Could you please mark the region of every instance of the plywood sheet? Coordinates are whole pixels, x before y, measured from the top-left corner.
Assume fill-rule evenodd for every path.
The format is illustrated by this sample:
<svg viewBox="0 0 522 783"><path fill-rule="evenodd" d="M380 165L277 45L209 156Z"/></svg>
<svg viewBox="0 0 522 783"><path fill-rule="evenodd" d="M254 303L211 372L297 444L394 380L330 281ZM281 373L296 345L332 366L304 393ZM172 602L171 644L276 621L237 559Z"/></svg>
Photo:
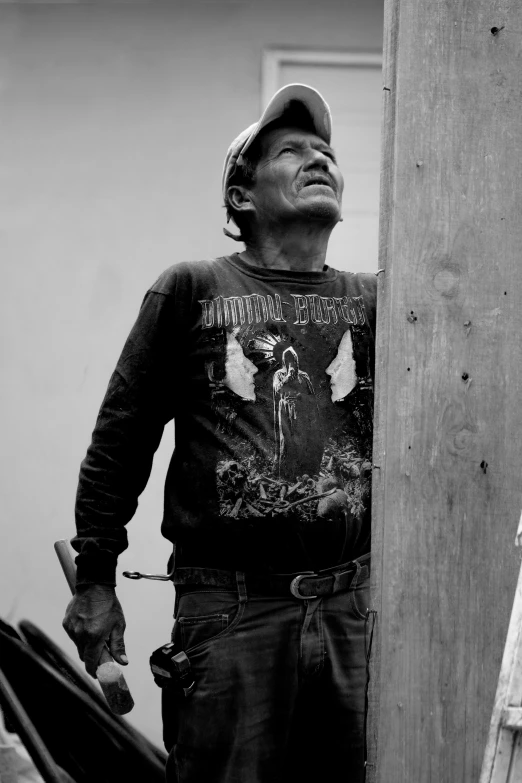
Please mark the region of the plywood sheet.
<svg viewBox="0 0 522 783"><path fill-rule="evenodd" d="M513 545L522 503L522 221L519 214L522 197L522 6L518 0L449 2L438 0L388 0L386 5L383 160L381 179L380 286L378 337L373 549L374 608L379 612L371 698L369 779L383 783L470 783L478 779L516 583L520 555Z"/></svg>

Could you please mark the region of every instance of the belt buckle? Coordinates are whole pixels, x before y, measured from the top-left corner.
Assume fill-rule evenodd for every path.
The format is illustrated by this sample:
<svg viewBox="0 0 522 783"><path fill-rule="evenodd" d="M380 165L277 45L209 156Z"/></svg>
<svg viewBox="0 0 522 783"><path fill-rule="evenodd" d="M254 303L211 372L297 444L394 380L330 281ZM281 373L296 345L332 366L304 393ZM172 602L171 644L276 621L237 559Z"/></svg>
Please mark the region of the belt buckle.
<svg viewBox="0 0 522 783"><path fill-rule="evenodd" d="M290 584L290 591L293 596L299 599L304 600L310 600L318 597L315 595L309 596L305 596L301 595L299 591L299 587L300 581L304 578L312 577L318 575L313 572L306 572L301 574L300 574L293 579Z"/></svg>

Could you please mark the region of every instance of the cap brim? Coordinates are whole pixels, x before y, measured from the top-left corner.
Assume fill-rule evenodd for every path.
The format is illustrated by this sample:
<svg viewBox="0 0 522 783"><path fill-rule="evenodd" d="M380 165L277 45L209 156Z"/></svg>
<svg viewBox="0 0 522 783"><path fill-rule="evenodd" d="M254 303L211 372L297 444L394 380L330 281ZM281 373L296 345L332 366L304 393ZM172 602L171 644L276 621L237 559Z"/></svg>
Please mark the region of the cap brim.
<svg viewBox="0 0 522 783"><path fill-rule="evenodd" d="M316 134L329 144L331 140L331 113L328 105L320 93L312 87L302 84L296 83L287 85L278 90L267 105L260 119L250 134L242 148L238 160L252 144L263 129L269 124L283 115L290 101L297 101L303 103L309 111Z"/></svg>
<svg viewBox="0 0 522 783"><path fill-rule="evenodd" d="M241 158L266 126L282 116L291 101L297 101L304 104L310 115L314 129L317 135L327 143L331 143L331 129L332 125L330 108L320 93L309 85L294 83L285 86L278 90L269 102L258 122L250 126L235 139L228 151L223 172L223 195L226 199L226 191L228 182L237 164L241 162Z"/></svg>

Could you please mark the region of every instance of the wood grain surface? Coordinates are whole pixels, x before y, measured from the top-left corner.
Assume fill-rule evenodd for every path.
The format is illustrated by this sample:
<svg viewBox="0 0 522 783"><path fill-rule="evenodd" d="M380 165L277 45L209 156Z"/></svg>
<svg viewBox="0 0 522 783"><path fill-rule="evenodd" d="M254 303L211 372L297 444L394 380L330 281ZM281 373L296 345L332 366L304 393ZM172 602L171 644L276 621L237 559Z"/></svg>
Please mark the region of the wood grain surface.
<svg viewBox="0 0 522 783"><path fill-rule="evenodd" d="M522 501L522 4L519 0L385 0L383 149L381 192L377 373L373 530L373 607L378 612L370 694L368 782L374 783L473 783L478 780L521 558L514 545Z"/></svg>

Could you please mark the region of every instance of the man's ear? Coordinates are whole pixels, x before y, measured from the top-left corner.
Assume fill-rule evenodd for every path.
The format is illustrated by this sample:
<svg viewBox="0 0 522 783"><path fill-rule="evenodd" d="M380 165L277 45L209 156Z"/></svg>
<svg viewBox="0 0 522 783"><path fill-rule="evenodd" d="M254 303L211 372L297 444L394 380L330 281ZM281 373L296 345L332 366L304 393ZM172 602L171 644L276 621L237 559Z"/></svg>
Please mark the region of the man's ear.
<svg viewBox="0 0 522 783"><path fill-rule="evenodd" d="M233 185L228 188L227 195L229 205L235 210L245 212L250 212L254 210L254 205L252 201L250 191L245 187L237 185Z"/></svg>

